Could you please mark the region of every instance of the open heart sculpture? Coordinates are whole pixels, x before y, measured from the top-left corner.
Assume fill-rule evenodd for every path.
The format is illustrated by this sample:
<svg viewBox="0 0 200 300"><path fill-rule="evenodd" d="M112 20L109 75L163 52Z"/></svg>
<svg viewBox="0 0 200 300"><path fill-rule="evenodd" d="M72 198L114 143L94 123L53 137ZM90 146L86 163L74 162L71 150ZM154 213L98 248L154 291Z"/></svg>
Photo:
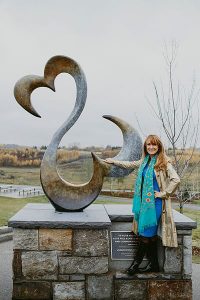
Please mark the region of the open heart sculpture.
<svg viewBox="0 0 200 300"><path fill-rule="evenodd" d="M114 167L105 163L93 153L92 154L94 168L92 176L88 183L77 185L65 181L58 173L57 168L56 156L58 147L62 138L65 134L75 123L83 111L86 102L87 94L87 85L85 76L80 66L71 58L63 56L53 56L47 63L44 70L44 77L33 75L26 76L20 79L16 84L14 88L14 95L18 103L26 110L35 116L40 117L34 108L31 103L31 94L36 88L43 87L49 88L55 92L54 82L57 75L61 73L68 73L74 78L76 85L77 92L75 105L70 115L60 128L56 131L45 153L41 164L40 175L41 182L44 192L57 211L81 211L92 203L100 193L103 183L104 176L121 177L131 173L118 167ZM139 159L141 151L142 145L141 139L137 132L128 124L121 119L111 116L103 116L115 123L121 129L123 136L124 144L121 151L115 158L119 160L132 160Z"/></svg>

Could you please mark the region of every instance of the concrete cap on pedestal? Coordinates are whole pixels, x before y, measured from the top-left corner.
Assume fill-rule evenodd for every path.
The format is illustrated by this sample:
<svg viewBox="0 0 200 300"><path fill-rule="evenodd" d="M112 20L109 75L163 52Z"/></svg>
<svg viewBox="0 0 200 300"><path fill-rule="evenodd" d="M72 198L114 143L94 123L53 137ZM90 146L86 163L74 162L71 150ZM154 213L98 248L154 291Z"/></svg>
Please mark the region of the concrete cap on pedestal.
<svg viewBox="0 0 200 300"><path fill-rule="evenodd" d="M119 205L107 204L109 205L104 205L109 217L112 222L132 222L133 220L132 205L127 204L125 205ZM173 209L173 211L172 209L175 224L177 229L193 229L197 228L197 222L196 222L184 215Z"/></svg>
<svg viewBox="0 0 200 300"><path fill-rule="evenodd" d="M20 228L82 228L86 228L90 229L97 228L107 228L112 225L105 208L103 205L97 204L90 205L90 206L83 210L83 212L57 212L51 204L39 204L32 203L28 204L9 220L8 225L9 227Z"/></svg>

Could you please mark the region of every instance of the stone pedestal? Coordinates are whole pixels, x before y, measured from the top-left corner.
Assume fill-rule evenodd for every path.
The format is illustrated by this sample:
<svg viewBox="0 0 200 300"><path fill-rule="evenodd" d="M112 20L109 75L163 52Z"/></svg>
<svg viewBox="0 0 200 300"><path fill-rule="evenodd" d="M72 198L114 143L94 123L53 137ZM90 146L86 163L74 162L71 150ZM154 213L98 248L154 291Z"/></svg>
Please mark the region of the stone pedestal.
<svg viewBox="0 0 200 300"><path fill-rule="evenodd" d="M179 248L168 249L159 244L159 255L160 273L138 274L134 276L127 276L124 271L131 263L126 260L112 260L110 254L110 231L130 231L132 220L131 205L91 205L82 212L64 213L55 212L54 208L49 204L28 204L9 221L9 226L13 227L14 231L13 272L13 299L33 300L38 299L44 300L51 299L55 300L78 299L96 300L123 299L192 299L191 268L192 264L191 231L196 227L196 223L174 211L174 217L178 234Z"/></svg>

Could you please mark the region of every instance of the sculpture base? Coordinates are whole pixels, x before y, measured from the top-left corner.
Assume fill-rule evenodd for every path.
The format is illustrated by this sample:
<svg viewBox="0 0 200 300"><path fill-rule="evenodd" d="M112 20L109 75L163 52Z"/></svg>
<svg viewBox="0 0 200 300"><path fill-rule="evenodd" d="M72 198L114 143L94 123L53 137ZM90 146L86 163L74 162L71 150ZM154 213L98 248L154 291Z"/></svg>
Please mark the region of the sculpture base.
<svg viewBox="0 0 200 300"><path fill-rule="evenodd" d="M191 264L191 230L197 224L190 219L181 217L177 223L179 247L171 249L165 248L159 245L159 261L162 273L138 274L134 276L125 275L125 270L131 264L130 260L113 260L110 254L111 242L110 235L111 231L130 231L132 219L131 206L127 205L91 205L82 212L70 213L57 213L50 204L28 204L9 221L9 226L14 227L13 286L13 300L22 299L26 300L38 299L43 300L52 299L56 300L71 299L85 299L89 300L108 299L192 299Z"/></svg>

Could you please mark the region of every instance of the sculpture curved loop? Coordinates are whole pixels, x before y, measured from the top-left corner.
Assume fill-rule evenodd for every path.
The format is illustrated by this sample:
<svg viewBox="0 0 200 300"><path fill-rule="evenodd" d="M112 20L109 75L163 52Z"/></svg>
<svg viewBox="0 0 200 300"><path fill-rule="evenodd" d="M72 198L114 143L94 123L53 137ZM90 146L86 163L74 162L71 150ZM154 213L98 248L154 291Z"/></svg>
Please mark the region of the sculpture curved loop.
<svg viewBox="0 0 200 300"><path fill-rule="evenodd" d="M104 118L109 120L117 125L120 129L122 133L123 137L123 145L120 152L114 157L111 159L122 161L133 161L138 160L141 158L142 148L142 141L140 136L136 130L129 124L121 119L120 118L108 115L103 115ZM130 169L124 169L116 166L110 165L108 172L108 177L123 177L128 175L133 171Z"/></svg>
<svg viewBox="0 0 200 300"><path fill-rule="evenodd" d="M68 73L74 78L76 85L77 92L75 105L70 115L60 128L55 133L44 155L41 165L40 176L42 185L44 192L57 211L81 211L93 202L100 193L103 183L104 176L117 176L115 171L120 169L118 168L113 171L113 167L105 163L92 153L94 170L91 179L85 184L76 185L68 182L61 178L57 170L56 156L58 147L62 138L68 130L72 127L79 117L84 108L87 95L87 86L85 76L80 66L71 58L63 56L53 56L47 63L44 70L44 77L33 75L25 76L16 83L14 90L14 94L17 101L24 109L35 116L40 117L34 108L31 103L31 94L36 88L43 87L49 88L53 91L55 91L54 81L57 75L61 73ZM127 147L131 145L131 139L140 139L137 133L126 123L118 118L110 116L103 116L118 125L122 131L125 143L123 149L116 158L131 160L133 158L133 148L130 152Z"/></svg>

